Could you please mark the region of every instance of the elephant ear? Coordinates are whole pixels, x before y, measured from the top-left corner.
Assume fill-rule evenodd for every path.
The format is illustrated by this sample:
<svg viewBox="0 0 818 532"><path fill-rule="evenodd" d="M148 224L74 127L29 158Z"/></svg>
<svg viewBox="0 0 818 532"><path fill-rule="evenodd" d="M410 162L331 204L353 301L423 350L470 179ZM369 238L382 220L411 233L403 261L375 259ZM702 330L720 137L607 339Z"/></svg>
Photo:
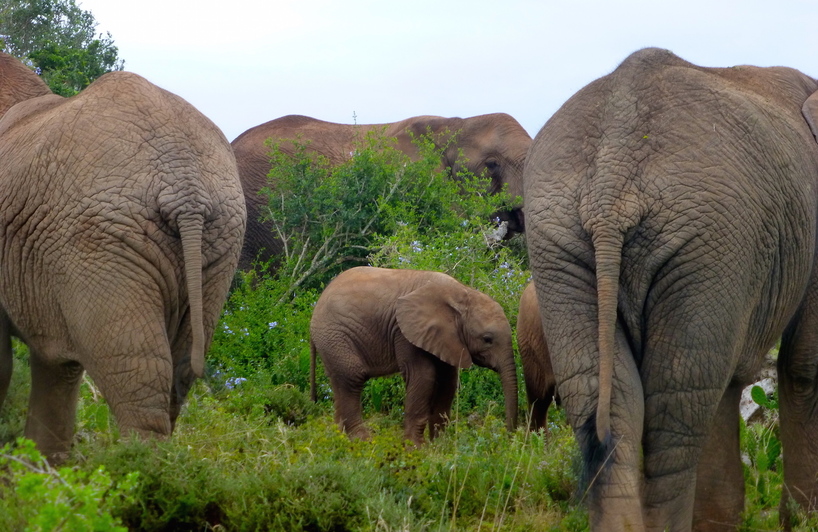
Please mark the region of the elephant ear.
<svg viewBox="0 0 818 532"><path fill-rule="evenodd" d="M396 316L399 327L406 338L414 345L436 356L448 364L463 369L470 368L473 362L467 347L463 342L461 333L463 317L468 295L464 288L430 283L397 300Z"/></svg>
<svg viewBox="0 0 818 532"><path fill-rule="evenodd" d="M808 124L817 142L818 140L818 92L814 92L805 102L802 107L802 113Z"/></svg>

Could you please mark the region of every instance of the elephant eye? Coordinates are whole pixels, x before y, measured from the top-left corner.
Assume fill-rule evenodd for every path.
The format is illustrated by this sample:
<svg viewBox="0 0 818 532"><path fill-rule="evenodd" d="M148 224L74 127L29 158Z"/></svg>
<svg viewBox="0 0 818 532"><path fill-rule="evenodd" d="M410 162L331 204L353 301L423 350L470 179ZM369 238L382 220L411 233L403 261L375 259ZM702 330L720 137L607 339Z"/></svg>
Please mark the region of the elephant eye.
<svg viewBox="0 0 818 532"><path fill-rule="evenodd" d="M488 334L487 334L483 336L483 339L484 343L489 345L493 344L493 336Z"/></svg>
<svg viewBox="0 0 818 532"><path fill-rule="evenodd" d="M499 168L499 164L497 161L493 160L489 160L484 163L486 167L489 172L493 172L497 169Z"/></svg>

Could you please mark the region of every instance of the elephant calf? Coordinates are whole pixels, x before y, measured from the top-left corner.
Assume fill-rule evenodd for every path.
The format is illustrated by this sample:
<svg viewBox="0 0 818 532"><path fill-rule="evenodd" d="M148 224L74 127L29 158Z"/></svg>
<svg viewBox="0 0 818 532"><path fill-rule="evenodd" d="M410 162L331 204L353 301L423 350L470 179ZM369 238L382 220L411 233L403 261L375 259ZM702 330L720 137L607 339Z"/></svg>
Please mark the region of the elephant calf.
<svg viewBox="0 0 818 532"><path fill-rule="evenodd" d="M542 326L535 286L532 282L525 287L520 300L517 327L517 339L523 370L530 417L529 426L531 430L538 430L545 427L548 410L556 393L556 382L545 337Z"/></svg>
<svg viewBox="0 0 818 532"><path fill-rule="evenodd" d="M330 380L334 396L335 420L351 437L368 438L369 433L362 420L361 395L365 382L371 378L401 373L406 383L405 416L405 437L417 444L423 443L425 427L429 425L431 438L446 424L457 386L459 368L469 368L473 363L498 371L503 385L507 428L514 429L517 419L517 384L510 325L500 305L488 296L440 272L357 267L340 274L327 287L317 302L310 325L312 397L315 401L315 354L320 355Z"/></svg>

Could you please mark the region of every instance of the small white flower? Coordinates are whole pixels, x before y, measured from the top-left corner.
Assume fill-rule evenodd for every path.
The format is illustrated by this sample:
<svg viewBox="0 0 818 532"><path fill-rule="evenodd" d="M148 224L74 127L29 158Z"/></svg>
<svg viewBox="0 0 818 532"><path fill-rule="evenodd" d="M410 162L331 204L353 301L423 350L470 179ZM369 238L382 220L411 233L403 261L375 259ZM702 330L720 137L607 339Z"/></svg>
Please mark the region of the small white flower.
<svg viewBox="0 0 818 532"><path fill-rule="evenodd" d="M268 323L269 328L272 329L276 327L277 327L278 323L277 321L273 321Z"/></svg>

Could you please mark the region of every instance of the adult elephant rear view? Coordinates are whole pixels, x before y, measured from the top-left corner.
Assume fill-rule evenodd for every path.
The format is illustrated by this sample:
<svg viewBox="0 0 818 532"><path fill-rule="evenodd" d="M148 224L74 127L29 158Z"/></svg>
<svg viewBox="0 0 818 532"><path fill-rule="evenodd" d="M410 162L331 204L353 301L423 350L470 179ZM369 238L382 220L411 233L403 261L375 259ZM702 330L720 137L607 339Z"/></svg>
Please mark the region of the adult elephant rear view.
<svg viewBox="0 0 818 532"><path fill-rule="evenodd" d="M135 74L116 72L104 75L77 96L67 99L52 94L24 101L11 108L0 121L0 283L0 360L10 360L10 334L20 337L29 347L32 384L25 432L49 458L61 458L71 445L80 378L84 369L100 388L122 431L160 437L170 435L181 405L195 377L202 376L204 357L237 264L245 225L245 209L233 153L219 128L182 99L155 86ZM9 377L0 373L0 383Z"/></svg>
<svg viewBox="0 0 818 532"><path fill-rule="evenodd" d="M795 70L781 67L702 68L661 49L645 49L630 56L613 72L577 92L547 123L534 140L524 174L528 247L544 328L561 399L584 455L592 530L672 530L735 530L743 509L744 484L738 439L740 390L757 372L767 351L783 333L778 366L785 485L780 510L785 524L793 501L811 511L818 504L818 350L815 333L818 322L818 271L816 257L818 197L818 146L814 137L817 81Z"/></svg>
<svg viewBox="0 0 818 532"><path fill-rule="evenodd" d="M456 165L460 149L467 160L466 168L477 176L485 171L491 182L490 192L498 192L505 183L512 198L522 196L522 170L531 138L518 122L507 114L498 113L465 118L448 118L433 116L419 116L391 124L357 125L331 123L304 116L292 115L275 119L250 129L231 142L237 159L248 212L248 229L240 263L242 269L249 269L254 259L268 260L281 252L281 243L275 238L271 225L258 221L267 199L257 193L268 184L266 177L270 170L269 146L264 143L267 139L292 140L298 137L311 143L309 149L324 156L333 164L339 164L350 157L356 142L362 140L367 132L384 130L386 138L397 138L397 148L414 158L419 154L411 139L430 131L445 143L448 139L443 132L457 133L456 141L448 146L442 158L442 166L458 170ZM520 205L514 205L507 211L497 213L498 217L507 222L509 234L524 232L524 222ZM284 143L281 149L292 150L292 144Z"/></svg>

